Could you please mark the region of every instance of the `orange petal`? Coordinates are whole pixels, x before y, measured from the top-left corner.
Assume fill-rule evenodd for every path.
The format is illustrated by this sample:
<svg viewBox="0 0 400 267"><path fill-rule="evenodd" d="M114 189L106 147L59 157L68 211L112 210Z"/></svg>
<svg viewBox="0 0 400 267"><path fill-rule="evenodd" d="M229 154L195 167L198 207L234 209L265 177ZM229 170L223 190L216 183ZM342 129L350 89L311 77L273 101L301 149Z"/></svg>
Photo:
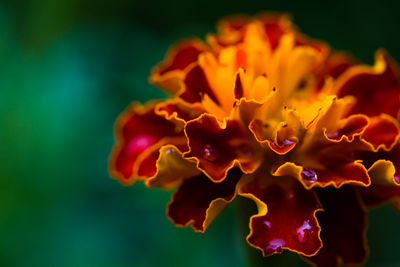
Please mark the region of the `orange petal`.
<svg viewBox="0 0 400 267"><path fill-rule="evenodd" d="M286 154L294 148L299 140L300 136L303 135L304 128L301 121L299 116L295 110L284 107L282 114L282 122L278 123L274 119L263 121L257 119L252 121L249 127L251 131L259 142L268 144L271 150L280 155Z"/></svg>
<svg viewBox="0 0 400 267"><path fill-rule="evenodd" d="M218 34L211 34L207 35L207 41L215 50L219 50L220 48L225 47L232 45L238 44L239 42L243 41L243 31L245 27L251 18L249 16L240 14L238 15L232 15L221 19L217 24Z"/></svg>
<svg viewBox="0 0 400 267"><path fill-rule="evenodd" d="M350 143L354 141L355 136L363 134L368 127L369 122L368 117L360 114L352 115L346 118L339 121L338 126L336 130L332 130L324 133L326 137L329 141L336 142L341 142L346 141L344 142Z"/></svg>
<svg viewBox="0 0 400 267"><path fill-rule="evenodd" d="M200 172L197 168L195 162L188 160L183 158L182 154L176 146L172 145L166 145L161 148L159 152L160 156L157 160L156 165L157 172L154 176L149 178L145 182L148 187L160 187L165 189L169 189L175 186L180 182L186 179L200 174Z"/></svg>
<svg viewBox="0 0 400 267"><path fill-rule="evenodd" d="M394 185L400 185L400 143L397 143L390 151L386 151L382 150L377 152L366 152L358 153L358 157L363 160L363 164L368 167L368 171L371 178L373 184L389 186Z"/></svg>
<svg viewBox="0 0 400 267"><path fill-rule="evenodd" d="M204 95L208 95L215 103L219 104L219 101L216 96L212 88L211 87L206 75L205 72L200 65L193 65L189 70L185 76L184 81L184 87L181 92L177 95L182 99L190 103L194 103L202 101Z"/></svg>
<svg viewBox="0 0 400 267"><path fill-rule="evenodd" d="M322 63L321 69L318 73L318 77L317 88L318 90L322 89L326 79L329 77L336 79L348 69L358 63L352 56L346 53L338 52L334 52L329 55L323 65Z"/></svg>
<svg viewBox="0 0 400 267"><path fill-rule="evenodd" d="M271 48L274 49L278 46L282 36L286 33L294 30L291 21L290 16L286 14L272 13L263 13L257 16L262 23L266 34L268 38Z"/></svg>
<svg viewBox="0 0 400 267"><path fill-rule="evenodd" d="M183 183L174 194L170 203L168 204L167 213L170 219L178 226L186 226L190 224L195 231L204 232L209 225L213 220L236 196L236 185L242 173L239 169L232 169L227 175L226 179L220 183L214 183L203 174L191 178L184 181Z"/></svg>

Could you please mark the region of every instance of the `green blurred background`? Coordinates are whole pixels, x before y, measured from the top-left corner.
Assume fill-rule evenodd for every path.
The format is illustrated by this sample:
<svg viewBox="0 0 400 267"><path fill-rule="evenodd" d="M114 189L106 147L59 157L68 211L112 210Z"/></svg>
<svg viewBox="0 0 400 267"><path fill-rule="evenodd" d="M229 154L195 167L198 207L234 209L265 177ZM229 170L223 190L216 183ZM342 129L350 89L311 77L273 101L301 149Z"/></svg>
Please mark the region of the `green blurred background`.
<svg viewBox="0 0 400 267"><path fill-rule="evenodd" d="M202 36L215 29L215 21L223 15L241 12L253 14L262 10L288 11L293 14L295 23L308 35L326 40L335 48L350 51L365 62L372 63L374 50L384 46L396 59L400 61L400 5L393 1L337 1L328 3L324 1L277 1L235 0L225 1L205 0L196 2L179 0L162 1L102 0L1 0L0 5L0 266L246 266L244 234L240 232L234 202L210 227L205 235L195 233L190 229L177 228L165 217L165 208L171 193L156 189L148 190L140 182L131 187L124 187L109 177L107 170L107 158L113 142L113 123L118 114L133 100L145 101L166 96L160 90L148 84L147 78L151 67L162 59L169 45L182 37ZM387 207L371 211L368 235L372 253L367 266L400 266L398 247L400 240L400 216ZM274 256L265 262L270 266L303 264L286 252L283 256Z"/></svg>

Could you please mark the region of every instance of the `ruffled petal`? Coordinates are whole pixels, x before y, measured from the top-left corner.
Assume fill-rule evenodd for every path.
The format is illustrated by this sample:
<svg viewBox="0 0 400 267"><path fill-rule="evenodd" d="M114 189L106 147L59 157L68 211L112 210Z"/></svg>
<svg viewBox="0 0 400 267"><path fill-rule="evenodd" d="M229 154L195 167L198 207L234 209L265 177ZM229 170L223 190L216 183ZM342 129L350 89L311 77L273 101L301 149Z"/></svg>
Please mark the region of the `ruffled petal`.
<svg viewBox="0 0 400 267"><path fill-rule="evenodd" d="M237 164L244 173L252 172L258 167L261 162L261 151L258 144L247 129L238 120L227 120L222 123L219 122L215 116L208 114L204 114L197 119L189 122L186 126L185 130L190 150L184 154L186 158L195 159L198 163L198 168L200 169L213 180L218 182L224 179L228 170Z"/></svg>
<svg viewBox="0 0 400 267"><path fill-rule="evenodd" d="M220 183L215 183L203 174L191 178L184 181L183 183L173 195L167 209L167 213L169 217L176 225L185 227L190 224L195 231L204 232L209 225L214 219L226 206L230 202L236 197L236 185L242 174L240 170L236 169L232 169L227 175L226 179Z"/></svg>
<svg viewBox="0 0 400 267"><path fill-rule="evenodd" d="M365 210L361 204L359 194L351 187L345 186L338 190L334 189L326 189L319 191L318 196L323 206L324 211L317 214L318 221L321 226L321 238L323 243L323 247L315 256L304 258L317 266L326 267L334 267L343 264L359 264L364 261L367 255L366 240L365 236L366 232L366 215Z"/></svg>
<svg viewBox="0 0 400 267"><path fill-rule="evenodd" d="M157 173L152 177L148 178L145 182L146 186L151 187L158 187L168 189L175 187L177 184L186 179L195 176L200 175L201 172L197 169L195 162L183 158L182 152L174 145L166 145L161 148L159 152L159 156L156 163L156 167Z"/></svg>
<svg viewBox="0 0 400 267"><path fill-rule="evenodd" d="M113 149L110 159L110 170L111 176L119 179L121 183L128 184L132 183L136 179L142 177L150 177L154 175L156 171L156 164L159 154L159 148L166 144L174 144L182 151L186 151L187 149L183 128L178 126L174 123L158 115L154 111L155 103L150 103L145 106L134 104L121 114L116 123L116 136L117 142Z"/></svg>
<svg viewBox="0 0 400 267"><path fill-rule="evenodd" d="M326 166L320 169L316 168L306 167L290 162L287 162L279 166L272 174L276 176L290 176L299 180L305 188L309 189L315 187L322 187L333 186L338 188L346 184L349 184L361 186L369 186L371 183L367 169L358 161L343 164L339 162L331 162L331 166Z"/></svg>
<svg viewBox="0 0 400 267"><path fill-rule="evenodd" d="M191 104L184 101L178 98L173 98L175 99L168 100L160 103L156 105L155 110L156 114L164 117L168 120L174 120L178 124L184 125L189 121L194 119L198 117L205 112L204 108L200 104L196 103L197 104Z"/></svg>
<svg viewBox="0 0 400 267"><path fill-rule="evenodd" d="M170 92L174 93L178 91L181 86L180 84L183 78L185 69L191 64L197 61L199 55L203 52L208 51L207 47L202 41L195 39L188 40L182 41L178 43L169 49L165 58L163 62L154 67L150 76L150 82Z"/></svg>
<svg viewBox="0 0 400 267"><path fill-rule="evenodd" d="M258 207L258 214L251 217L250 222L250 233L247 237L249 244L261 250L264 256L268 256L277 253L281 253L284 248L305 255L314 255L322 246L320 238L320 227L315 215L318 211L322 210L318 199L314 191L307 190L299 183L295 180L289 177L271 177L267 171L251 175L239 183L239 194L243 196L254 200Z"/></svg>
<svg viewBox="0 0 400 267"><path fill-rule="evenodd" d="M400 131L397 120L385 114L380 115L375 117L370 118L369 124L365 131L362 135L362 139L372 146L374 151L378 151L380 148L387 151L392 149L396 144L398 140L400 135Z"/></svg>
<svg viewBox="0 0 400 267"><path fill-rule="evenodd" d="M361 155L364 160L364 164L369 167L368 171L373 184L367 188L360 189L364 203L367 207L372 208L388 203L395 207L400 213L400 145L398 142L395 147L390 151L381 151L377 153L364 153Z"/></svg>
<svg viewBox="0 0 400 267"><path fill-rule="evenodd" d="M293 149L299 141L300 136L302 136L305 129L301 120L298 113L293 109L288 109L285 105L282 110L283 111L279 122L279 118L275 112L275 117L272 117L268 120L261 121L260 119L255 119L250 123L249 128L254 135L258 142L262 144L267 144L271 150L280 155L284 155ZM264 104L268 106L268 103Z"/></svg>
<svg viewBox="0 0 400 267"><path fill-rule="evenodd" d="M355 114L358 113L362 113L370 116L374 116L385 113L397 118L400 110L400 80L398 68L391 58L383 51L378 51L376 55L376 61L375 66L371 67L367 66L359 65L349 68L345 73L338 78L337 84L335 87L336 94L340 97L351 95L356 97L357 101L351 112Z"/></svg>
<svg viewBox="0 0 400 267"><path fill-rule="evenodd" d="M400 143L396 143L396 145L389 151L380 151L376 153L372 152L363 152L358 154L358 157L363 160L363 164L367 167L372 180L373 184L390 186L388 185L400 185Z"/></svg>

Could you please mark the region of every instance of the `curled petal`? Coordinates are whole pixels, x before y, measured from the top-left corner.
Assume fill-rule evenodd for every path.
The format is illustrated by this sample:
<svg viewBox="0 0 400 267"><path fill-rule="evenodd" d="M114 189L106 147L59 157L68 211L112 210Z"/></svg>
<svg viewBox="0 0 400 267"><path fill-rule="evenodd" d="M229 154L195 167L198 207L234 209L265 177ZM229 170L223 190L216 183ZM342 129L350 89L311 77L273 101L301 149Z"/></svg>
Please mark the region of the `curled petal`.
<svg viewBox="0 0 400 267"><path fill-rule="evenodd" d="M364 207L361 204L359 194L351 187L345 186L338 190L334 189L325 189L317 194L324 208L324 212L318 213L317 217L321 227L321 238L324 245L315 256L304 258L308 261L313 262L316 266L327 267L334 267L343 264L358 264L364 261L367 255L366 240L365 236L366 232L366 215Z"/></svg>
<svg viewBox="0 0 400 267"><path fill-rule="evenodd" d="M338 162L331 162L332 166L325 166L325 168L316 168L304 167L291 162L287 162L278 167L272 174L276 176L290 176L299 180L305 188L309 189L315 187L322 187L333 186L338 188L345 184L349 184L363 186L369 186L371 182L366 168L358 161L342 164Z"/></svg>
<svg viewBox="0 0 400 267"><path fill-rule="evenodd" d="M368 167L368 171L374 184L383 185L400 185L400 143L398 143L389 151L385 151L371 152L367 152L359 153L358 157L360 157L363 161L364 165Z"/></svg>
<svg viewBox="0 0 400 267"><path fill-rule="evenodd" d="M250 125L249 128L254 135L258 142L268 144L269 148L276 153L280 155L284 155L293 149L296 145L300 137L303 133L304 129L303 124L299 116L295 110L284 107L282 114L282 122L277 123L276 120L271 119L267 121L262 121L258 119L253 120Z"/></svg>
<svg viewBox="0 0 400 267"><path fill-rule="evenodd" d="M375 162L374 162L372 166L368 169L368 173L371 178L372 183L378 185L400 185L400 180L398 174L396 174L396 169L394 165L391 161L382 159Z"/></svg>
<svg viewBox="0 0 400 267"><path fill-rule="evenodd" d="M350 68L338 78L337 84L335 87L336 94L340 97L351 95L356 97L357 101L351 112L355 114L358 113L362 113L371 116L375 116L381 113L385 113L397 118L400 110L400 79L398 69L396 65L384 51L378 51L376 55L376 62L374 67L359 65Z"/></svg>
<svg viewBox="0 0 400 267"><path fill-rule="evenodd" d="M387 151L392 149L396 144L399 138L400 134L400 130L397 121L392 117L385 114L380 115L375 117L370 118L370 122L364 133L362 135L362 139L368 143L372 146L374 151L377 151L382 148L382 149Z"/></svg>
<svg viewBox="0 0 400 267"><path fill-rule="evenodd" d="M192 104L185 102L178 98L173 99L169 100L160 103L156 105L155 110L156 114L160 115L164 117L168 120L173 120L177 123L182 123L180 124L185 125L185 123L198 117L205 112L204 108L198 104Z"/></svg>
<svg viewBox="0 0 400 267"><path fill-rule="evenodd" d="M353 142L355 137L360 135L364 133L368 126L369 122L368 117L360 114L352 115L346 118L339 121L337 129L327 132L325 131L324 133L327 139L332 142L343 142L349 143Z"/></svg>
<svg viewBox="0 0 400 267"><path fill-rule="evenodd" d="M156 114L154 110L155 103L150 103L145 106L134 104L128 108L125 112L121 114L116 123L116 138L117 142L113 149L110 159L110 170L111 176L119 179L121 183L128 184L132 183L136 178L143 177L149 177L154 175L156 171L156 163L159 154L158 151L161 146L170 143L177 145L182 151L186 151L185 139L182 127L177 127L177 125Z"/></svg>
<svg viewBox="0 0 400 267"><path fill-rule="evenodd" d="M188 102L191 103L201 102L204 95L208 95L215 103L219 104L219 101L216 96L207 78L206 74L203 69L200 65L193 65L190 69L185 76L184 81L184 86L183 90L179 93L179 97Z"/></svg>
<svg viewBox="0 0 400 267"><path fill-rule="evenodd" d="M184 159L182 154L176 146L172 145L166 145L161 148L159 152L159 158L157 159L156 166L157 171L155 175L146 180L145 183L148 187L160 187L165 189L169 189L176 186L181 181L195 176L200 175L200 171L196 167L195 162L185 159Z"/></svg>
<svg viewBox="0 0 400 267"><path fill-rule="evenodd" d="M237 120L227 120L221 124L214 115L204 114L197 119L192 121L186 125L185 132L188 139L188 145L190 150L184 154L186 158L195 159L198 163L198 167L207 175L212 179L217 182L221 181L225 178L227 171L237 164L244 173L252 172L259 166L261 159L261 152L256 141L252 137L250 132Z"/></svg>
<svg viewBox="0 0 400 267"><path fill-rule="evenodd" d="M236 185L241 176L241 171L237 169L232 169L227 175L226 179L220 183L215 183L203 174L191 178L184 181L183 183L174 194L171 201L168 206L167 213L170 219L178 226L186 226L190 224L195 231L204 232L209 225L220 212L225 208L227 204L233 200L236 195Z"/></svg>
<svg viewBox="0 0 400 267"><path fill-rule="evenodd" d="M318 199L314 191L307 190L299 183L295 180L289 177L270 177L267 172L260 172L255 175L250 175L239 184L239 194L245 197L252 199L256 202L259 211L257 215L252 216L250 220L250 233L247 237L249 244L261 250L264 256L268 256L277 253L281 253L284 248L301 254L310 256L315 254L322 246L320 238L320 228L315 215L318 211L322 210Z"/></svg>
<svg viewBox="0 0 400 267"><path fill-rule="evenodd" d="M183 41L170 48L163 62L157 65L152 71L150 78L150 82L168 91L173 93L177 92L180 88L180 84L183 78L184 74L184 70L192 63L196 62L199 55L203 52L207 51L209 49L201 41L196 39Z"/></svg>

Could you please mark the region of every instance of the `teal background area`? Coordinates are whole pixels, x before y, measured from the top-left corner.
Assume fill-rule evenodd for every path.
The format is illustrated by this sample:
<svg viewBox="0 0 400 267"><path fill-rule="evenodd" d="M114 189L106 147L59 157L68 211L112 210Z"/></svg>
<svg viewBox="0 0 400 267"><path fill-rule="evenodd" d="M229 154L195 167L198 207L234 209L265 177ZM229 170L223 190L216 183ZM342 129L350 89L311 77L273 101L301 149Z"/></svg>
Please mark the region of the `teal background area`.
<svg viewBox="0 0 400 267"><path fill-rule="evenodd" d="M162 59L168 47L180 38L196 36L204 37L207 32L215 31L215 23L221 16L238 12L253 14L263 10L287 11L293 14L295 23L308 35L325 40L338 49L349 51L366 62L372 63L374 51L384 46L396 60L400 60L399 5L397 1L264 1L246 0L217 1L213 0L195 1L172 0L168 1L104 0L0 0L0 266L230 266L246 266L245 235L240 228L236 202L220 215L205 234L194 233L191 229L177 228L166 218L165 209L171 193L156 189L148 190L140 182L130 187L125 187L109 177L107 169L108 156L113 143L113 125L116 118L131 101L166 97L161 90L149 84L147 80L151 67ZM400 266L398 247L400 240L400 216L387 206L371 212L368 235L371 254L367 266ZM288 252L265 260L265 266L305 266L302 262Z"/></svg>

